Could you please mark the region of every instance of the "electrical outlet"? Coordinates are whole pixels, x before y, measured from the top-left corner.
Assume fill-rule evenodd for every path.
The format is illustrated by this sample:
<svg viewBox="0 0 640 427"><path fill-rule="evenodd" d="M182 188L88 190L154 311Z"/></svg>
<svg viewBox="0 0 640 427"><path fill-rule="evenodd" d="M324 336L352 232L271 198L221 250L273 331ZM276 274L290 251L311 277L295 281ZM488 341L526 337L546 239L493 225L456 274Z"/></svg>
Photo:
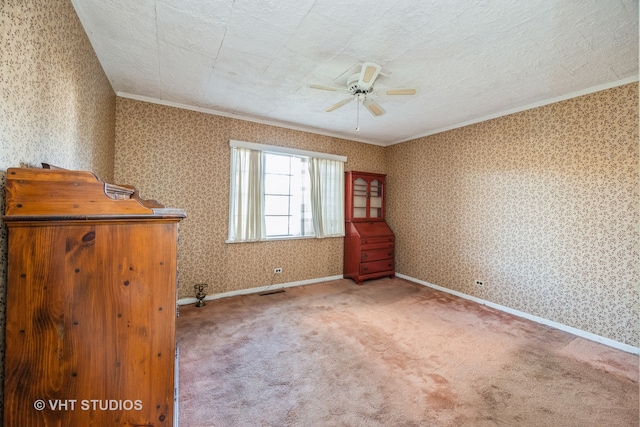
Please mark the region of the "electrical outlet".
<svg viewBox="0 0 640 427"><path fill-rule="evenodd" d="M484 284L482 280L475 280L475 285L478 286L483 286L483 284Z"/></svg>
<svg viewBox="0 0 640 427"><path fill-rule="evenodd" d="M274 274L281 274L282 272L282 268L275 268L274 270Z"/></svg>

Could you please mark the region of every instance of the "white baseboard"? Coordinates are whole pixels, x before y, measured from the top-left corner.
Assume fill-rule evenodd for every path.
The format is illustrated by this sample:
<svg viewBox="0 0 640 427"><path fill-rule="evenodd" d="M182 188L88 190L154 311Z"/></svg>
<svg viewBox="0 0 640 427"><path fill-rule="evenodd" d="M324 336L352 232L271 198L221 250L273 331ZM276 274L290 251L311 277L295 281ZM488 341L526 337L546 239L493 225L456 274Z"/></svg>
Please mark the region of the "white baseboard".
<svg viewBox="0 0 640 427"><path fill-rule="evenodd" d="M494 308L501 311L561 330L586 339L593 341L630 353L640 355L640 348L623 343L585 331L524 312L517 310L479 298L433 284L408 276L402 274L396 273L397 277L444 292Z"/></svg>
<svg viewBox="0 0 640 427"><path fill-rule="evenodd" d="M268 290L274 290L282 288L299 286L304 285L329 281L343 279L343 275L338 275L334 276L331 276L292 282L275 284L259 287L237 290L218 294L208 295L204 298L205 301L219 299L234 296L251 294L264 292ZM178 305L186 305L196 303L198 300L194 297L187 298L178 299Z"/></svg>

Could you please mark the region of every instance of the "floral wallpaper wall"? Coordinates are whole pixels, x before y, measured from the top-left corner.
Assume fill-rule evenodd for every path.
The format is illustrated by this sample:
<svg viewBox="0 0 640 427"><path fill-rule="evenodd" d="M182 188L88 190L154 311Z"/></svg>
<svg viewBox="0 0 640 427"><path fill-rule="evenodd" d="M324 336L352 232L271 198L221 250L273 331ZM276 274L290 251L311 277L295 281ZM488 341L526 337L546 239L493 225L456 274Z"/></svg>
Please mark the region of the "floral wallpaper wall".
<svg viewBox="0 0 640 427"><path fill-rule="evenodd" d="M207 293L212 294L283 283L341 275L343 262L343 238L313 239L227 244L230 156L229 140L233 139L329 153L347 156L348 160L345 169L385 172L384 147L375 146L261 124L122 98L118 98L116 104L116 141L115 178L118 183L136 185L144 198L155 199L169 207L183 208L189 217L181 222L180 230L179 260L180 280L179 298L194 297L194 284L208 283ZM273 269L280 266L284 271L275 277Z"/></svg>
<svg viewBox="0 0 640 427"><path fill-rule="evenodd" d="M0 6L0 211L4 214L6 168L24 166L40 166L41 161L65 168L91 170L107 181L113 179L114 142L115 138L115 96L69 0L1 0ZM6 291L7 241L6 229L0 220L0 348L2 352L0 364L4 365L5 297Z"/></svg>
<svg viewBox="0 0 640 427"><path fill-rule="evenodd" d="M192 296L194 283L209 283L209 294L342 274L342 239L312 239L256 243L226 244L228 206L229 138L347 155L346 169L387 173L388 190L387 215L397 237L397 272L636 346L640 346L639 316L638 85L632 84L400 144L386 148L115 97L69 0L3 0L0 6L0 210L4 211L4 184L7 167L52 163L66 168L92 170L105 181L136 185L144 196L187 211L188 217L181 225L180 260L181 298ZM0 226L0 343L4 343L4 321L6 282L6 228ZM274 267L283 267L282 275L273 276Z"/></svg>
<svg viewBox="0 0 640 427"><path fill-rule="evenodd" d="M388 175L388 219L397 236L397 271L414 278L455 290L637 347L640 343L639 249L638 86L634 83L388 147L386 152Z"/></svg>

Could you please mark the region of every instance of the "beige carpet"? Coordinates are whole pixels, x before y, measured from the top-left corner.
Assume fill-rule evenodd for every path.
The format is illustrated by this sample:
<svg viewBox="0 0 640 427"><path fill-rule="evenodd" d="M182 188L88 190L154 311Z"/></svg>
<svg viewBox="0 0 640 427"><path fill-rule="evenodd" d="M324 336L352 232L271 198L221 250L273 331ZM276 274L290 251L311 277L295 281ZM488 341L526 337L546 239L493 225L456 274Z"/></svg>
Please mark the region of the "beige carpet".
<svg viewBox="0 0 640 427"><path fill-rule="evenodd" d="M181 306L177 329L180 348L180 427L223 426L536 426L638 426L639 413L638 380L638 357L400 279L379 279L357 286L347 279L287 289L284 293L263 296L251 295L208 301L206 307Z"/></svg>

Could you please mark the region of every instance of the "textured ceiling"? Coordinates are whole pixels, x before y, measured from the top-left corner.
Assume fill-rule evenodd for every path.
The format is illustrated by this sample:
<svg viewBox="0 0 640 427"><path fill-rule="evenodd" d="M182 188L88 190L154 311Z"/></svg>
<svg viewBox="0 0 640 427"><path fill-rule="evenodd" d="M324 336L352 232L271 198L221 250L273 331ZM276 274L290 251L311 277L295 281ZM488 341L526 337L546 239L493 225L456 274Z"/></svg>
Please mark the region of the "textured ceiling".
<svg viewBox="0 0 640 427"><path fill-rule="evenodd" d="M580 94L637 80L638 72L638 0L404 0L397 1L343 0L71 0L110 81L118 95L382 145L387 145ZM357 103L352 102L328 114L324 109L345 98L345 94L309 88L310 84L336 86L347 70L367 60L379 64L387 76L376 79L373 97L388 113L374 118L366 109L360 109L360 132L355 131ZM415 96L387 96L382 88L416 87Z"/></svg>

